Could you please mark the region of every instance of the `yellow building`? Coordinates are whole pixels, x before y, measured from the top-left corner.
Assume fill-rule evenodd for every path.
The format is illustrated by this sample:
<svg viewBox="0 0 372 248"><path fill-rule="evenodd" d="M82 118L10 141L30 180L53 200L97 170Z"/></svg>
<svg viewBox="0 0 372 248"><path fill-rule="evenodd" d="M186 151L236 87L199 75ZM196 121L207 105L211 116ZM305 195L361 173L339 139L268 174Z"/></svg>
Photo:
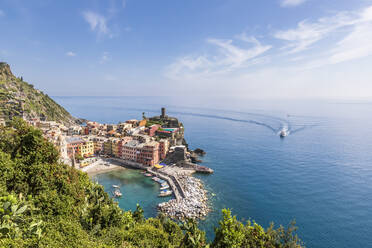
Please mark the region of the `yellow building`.
<svg viewBox="0 0 372 248"><path fill-rule="evenodd" d="M85 142L81 144L80 153L82 157L86 157L94 154L94 145L93 141L85 141Z"/></svg>
<svg viewBox="0 0 372 248"><path fill-rule="evenodd" d="M115 157L121 157L121 144L119 139L113 139L112 142L112 155Z"/></svg>

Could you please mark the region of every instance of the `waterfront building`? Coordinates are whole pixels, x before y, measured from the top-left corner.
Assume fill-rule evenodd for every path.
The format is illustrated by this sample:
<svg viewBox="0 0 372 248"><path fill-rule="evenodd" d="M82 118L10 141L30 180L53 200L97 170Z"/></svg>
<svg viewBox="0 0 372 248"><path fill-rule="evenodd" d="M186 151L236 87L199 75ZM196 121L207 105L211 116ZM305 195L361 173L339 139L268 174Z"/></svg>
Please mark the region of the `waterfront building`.
<svg viewBox="0 0 372 248"><path fill-rule="evenodd" d="M122 159L131 161L135 162L137 161L137 157L138 147L140 146L140 142L137 140L131 140L122 145Z"/></svg>
<svg viewBox="0 0 372 248"><path fill-rule="evenodd" d="M159 162L159 143L154 141L150 141L152 142L144 143L142 147L138 149L137 154L137 160L136 162L149 166L153 166Z"/></svg>
<svg viewBox="0 0 372 248"><path fill-rule="evenodd" d="M121 140L117 139L111 139L112 154L115 158L116 157L120 158L121 156Z"/></svg>
<svg viewBox="0 0 372 248"><path fill-rule="evenodd" d="M112 155L112 141L109 139L108 139L104 142L103 147L103 153L107 155Z"/></svg>
<svg viewBox="0 0 372 248"><path fill-rule="evenodd" d="M169 147L169 141L166 139L161 139L159 142L159 160L161 160L165 159L168 153Z"/></svg>
<svg viewBox="0 0 372 248"><path fill-rule="evenodd" d="M155 141L150 141L145 143L141 143L138 139L134 139L129 141L124 144L122 144L122 159L131 161L143 164L143 165L152 166L159 162L159 143Z"/></svg>
<svg viewBox="0 0 372 248"><path fill-rule="evenodd" d="M89 141L85 141L79 145L81 146L80 149L80 155L83 157L88 157L94 154L94 146L93 141L91 141L87 140Z"/></svg>

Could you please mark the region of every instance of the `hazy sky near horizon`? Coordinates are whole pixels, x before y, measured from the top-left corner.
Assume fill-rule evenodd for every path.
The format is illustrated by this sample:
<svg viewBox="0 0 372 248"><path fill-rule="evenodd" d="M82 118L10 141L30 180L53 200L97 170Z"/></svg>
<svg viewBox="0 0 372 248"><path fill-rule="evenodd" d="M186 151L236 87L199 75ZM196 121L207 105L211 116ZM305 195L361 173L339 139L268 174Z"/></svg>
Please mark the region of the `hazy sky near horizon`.
<svg viewBox="0 0 372 248"><path fill-rule="evenodd" d="M372 0L272 0L258 1L236 0L187 0L182 1L166 0L159 1L143 0L84 0L80 1L34 0L0 0L0 61L8 62L15 74L49 94L62 96L103 95L109 96L178 95L182 96L195 95L206 97L215 96L233 96L251 98L360 98L372 97Z"/></svg>

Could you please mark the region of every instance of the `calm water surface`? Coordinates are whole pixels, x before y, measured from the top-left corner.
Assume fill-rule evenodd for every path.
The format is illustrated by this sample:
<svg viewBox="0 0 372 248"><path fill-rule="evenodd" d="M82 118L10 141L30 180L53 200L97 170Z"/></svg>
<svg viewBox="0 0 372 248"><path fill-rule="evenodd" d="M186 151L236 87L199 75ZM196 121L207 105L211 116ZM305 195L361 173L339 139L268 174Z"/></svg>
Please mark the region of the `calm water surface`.
<svg viewBox="0 0 372 248"><path fill-rule="evenodd" d="M370 247L372 243L372 195L372 145L372 104L367 102L303 101L278 101L274 102L254 101L243 101L235 99L216 99L205 101L157 97L53 97L75 116L97 121L114 123L133 118L141 118L143 111L149 116L158 114L162 106L167 107L168 114L178 117L185 124L185 137L192 148L200 147L207 151L203 164L214 169L214 175L200 175L211 195L211 204L213 211L199 226L206 231L209 238L213 238L213 226L219 222L221 208L229 208L242 220L253 220L267 227L271 221L284 225L295 219L299 228L298 234L308 247ZM158 198L159 186L150 179L143 177L138 171L128 170L97 175L93 178L104 185L107 192L112 192L112 184L120 184L124 197L118 201L121 208L134 210L137 202L143 207L147 216L156 216L156 206L162 199ZM289 127L290 135L284 139L280 139L277 133L283 127Z"/></svg>

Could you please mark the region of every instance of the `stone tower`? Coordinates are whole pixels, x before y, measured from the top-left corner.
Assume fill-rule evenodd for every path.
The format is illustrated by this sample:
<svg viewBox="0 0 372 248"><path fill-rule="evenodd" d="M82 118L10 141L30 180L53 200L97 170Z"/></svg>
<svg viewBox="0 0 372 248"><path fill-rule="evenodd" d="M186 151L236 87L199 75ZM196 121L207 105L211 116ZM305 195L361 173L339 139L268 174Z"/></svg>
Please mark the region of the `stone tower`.
<svg viewBox="0 0 372 248"><path fill-rule="evenodd" d="M166 114L166 110L163 106L161 109L161 118L165 118L166 116L165 112Z"/></svg>

